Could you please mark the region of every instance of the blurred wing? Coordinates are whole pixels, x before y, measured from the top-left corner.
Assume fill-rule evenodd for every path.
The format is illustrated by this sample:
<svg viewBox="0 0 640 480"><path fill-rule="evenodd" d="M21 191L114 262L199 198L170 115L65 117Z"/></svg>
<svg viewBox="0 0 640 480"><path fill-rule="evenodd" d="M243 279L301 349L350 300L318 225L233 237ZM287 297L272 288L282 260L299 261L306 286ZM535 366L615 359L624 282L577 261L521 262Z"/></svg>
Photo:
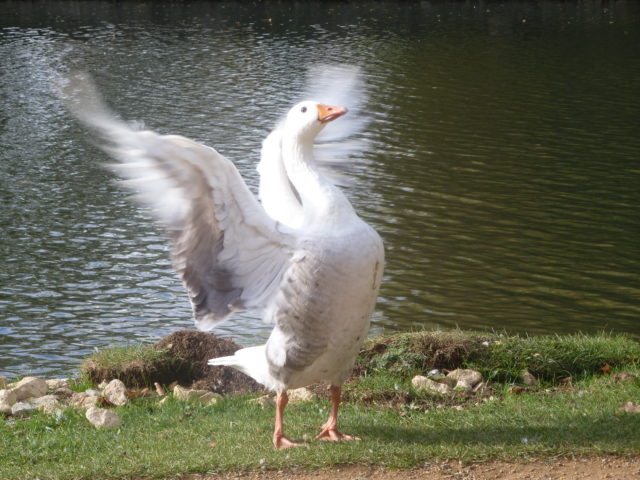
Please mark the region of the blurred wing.
<svg viewBox="0 0 640 480"><path fill-rule="evenodd" d="M341 118L339 122L330 122L316 138L314 152L315 159L322 172L339 185L349 185L348 172L357 164L363 162L362 153L367 149L367 141L361 137L369 122L369 118L365 114L365 109L368 98L366 87L360 67L350 65L318 65L311 68L307 75L307 85L304 92L304 98L317 100L326 104L343 106L349 108L349 113Z"/></svg>
<svg viewBox="0 0 640 480"><path fill-rule="evenodd" d="M180 136L163 136L150 131L137 131L113 117L102 103L89 80L76 77L64 91L69 106L79 119L98 134L105 142L104 149L120 163L112 167L125 179L125 185L139 192L141 201L152 208L155 215L166 227L171 238L173 264L187 288L198 327L208 331L238 309L260 310L265 308L278 290L284 271L288 268L295 244L294 234L268 216L247 187L234 165L213 149Z"/></svg>

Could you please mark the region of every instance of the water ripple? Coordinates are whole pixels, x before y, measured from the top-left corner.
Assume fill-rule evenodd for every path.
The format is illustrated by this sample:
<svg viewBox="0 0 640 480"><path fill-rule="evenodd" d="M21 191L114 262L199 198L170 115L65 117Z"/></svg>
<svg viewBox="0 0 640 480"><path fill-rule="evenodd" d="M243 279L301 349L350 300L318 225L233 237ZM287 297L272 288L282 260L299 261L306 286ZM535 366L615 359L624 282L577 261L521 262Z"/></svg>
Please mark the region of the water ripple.
<svg viewBox="0 0 640 480"><path fill-rule="evenodd" d="M613 329L640 335L640 262L638 138L640 7L631 3L603 11L597 2L509 2L482 9L472 2L358 3L321 4L237 3L218 2L157 5L69 2L47 2L36 10L24 3L0 4L0 83L0 200L4 206L0 214L0 374L63 374L74 371L83 357L98 347L121 342L152 342L175 329L192 327L190 304L171 268L166 241L157 226L114 183L113 175L100 166L105 159L59 104L52 85L68 70L90 70L115 110L161 132L183 134L214 146L234 161L252 188L257 186L255 167L262 137L304 89L308 67L329 62L356 64L363 70L369 99L363 107L371 117L353 184L347 192L360 213L380 231L386 241L387 265L373 331L439 327L494 328L536 333ZM216 331L249 345L265 339L270 328L245 314Z"/></svg>

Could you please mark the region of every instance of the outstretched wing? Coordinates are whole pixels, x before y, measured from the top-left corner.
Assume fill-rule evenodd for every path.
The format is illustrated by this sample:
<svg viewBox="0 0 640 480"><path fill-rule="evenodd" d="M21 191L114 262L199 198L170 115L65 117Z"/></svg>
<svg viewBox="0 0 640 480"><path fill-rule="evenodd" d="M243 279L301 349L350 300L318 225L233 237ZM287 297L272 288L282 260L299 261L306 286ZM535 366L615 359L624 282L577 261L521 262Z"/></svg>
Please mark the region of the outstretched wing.
<svg viewBox="0 0 640 480"><path fill-rule="evenodd" d="M234 165L213 149L180 136L165 136L149 131L137 131L113 116L102 103L89 79L75 76L64 90L68 105L80 120L97 133L104 142L101 146L120 163L112 167L125 179L124 184L137 191L142 202L152 208L155 215L167 229L172 245L173 264L187 288L198 328L209 330L239 309L261 310L266 307L277 291L295 247L295 233L268 216L244 182Z"/></svg>

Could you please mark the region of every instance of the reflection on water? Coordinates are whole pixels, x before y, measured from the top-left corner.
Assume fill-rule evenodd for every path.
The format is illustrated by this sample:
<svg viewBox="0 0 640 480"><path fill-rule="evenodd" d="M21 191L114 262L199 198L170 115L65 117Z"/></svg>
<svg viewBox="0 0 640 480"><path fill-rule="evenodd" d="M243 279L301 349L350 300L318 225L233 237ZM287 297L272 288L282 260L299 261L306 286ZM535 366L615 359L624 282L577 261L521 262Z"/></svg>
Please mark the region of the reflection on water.
<svg viewBox="0 0 640 480"><path fill-rule="evenodd" d="M224 2L179 4L90 2L48 2L38 9L20 1L0 3L0 197L3 207L0 214L0 374L68 373L96 346L131 341L151 341L175 329L192 326L190 309L181 285L172 273L164 240L145 212L139 210L100 165L104 159L57 101L51 86L62 73L76 69L91 71L111 105L126 118L139 119L160 132L183 134L214 146L233 160L253 188L257 179L254 169L261 141L278 117L304 89L307 69L326 62L356 64L363 70L369 94L366 108L372 118L365 136L369 146L348 192L359 212L380 231L386 242L388 263L375 323L375 331L446 327L506 329L530 333L614 330L640 334L639 136L640 88L640 7L635 2L595 3L548 2L499 4L442 2L397 3L284 3L251 5ZM248 345L265 338L269 329L245 315L218 330Z"/></svg>

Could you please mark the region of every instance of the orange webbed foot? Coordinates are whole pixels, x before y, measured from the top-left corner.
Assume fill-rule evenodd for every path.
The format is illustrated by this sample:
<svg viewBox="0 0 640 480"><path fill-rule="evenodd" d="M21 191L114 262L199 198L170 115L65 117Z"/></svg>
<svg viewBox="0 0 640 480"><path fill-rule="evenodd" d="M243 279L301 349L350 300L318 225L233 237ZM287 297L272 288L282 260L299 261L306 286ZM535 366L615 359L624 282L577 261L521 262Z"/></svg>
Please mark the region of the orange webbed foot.
<svg viewBox="0 0 640 480"><path fill-rule="evenodd" d="M323 427L322 431L314 438L317 440L337 442L342 441L359 441L362 440L358 437L345 434L341 432L335 428L327 427Z"/></svg>
<svg viewBox="0 0 640 480"><path fill-rule="evenodd" d="M296 447L306 446L306 443L296 442L290 439L283 435L273 435L273 443L276 449L284 449Z"/></svg>

